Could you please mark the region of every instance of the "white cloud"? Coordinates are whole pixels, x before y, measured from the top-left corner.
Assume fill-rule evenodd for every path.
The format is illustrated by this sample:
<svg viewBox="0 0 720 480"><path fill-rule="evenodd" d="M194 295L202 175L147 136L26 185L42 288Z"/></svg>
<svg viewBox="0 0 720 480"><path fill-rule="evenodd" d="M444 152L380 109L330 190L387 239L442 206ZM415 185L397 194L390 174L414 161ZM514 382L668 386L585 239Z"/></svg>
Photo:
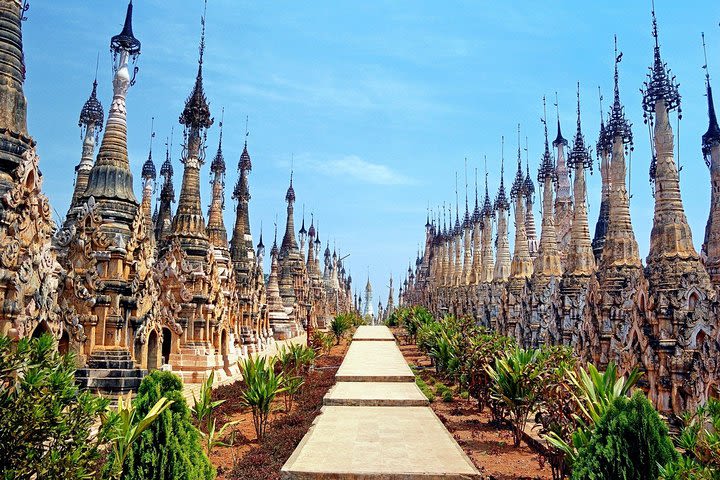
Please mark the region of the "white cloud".
<svg viewBox="0 0 720 480"><path fill-rule="evenodd" d="M363 183L388 186L395 185L412 185L417 184L416 180L394 170L386 165L367 161L355 155L348 155L340 158L330 159L325 161L303 157L295 157L295 163L299 166L310 169L319 173L329 176L337 176L350 178L359 181Z"/></svg>

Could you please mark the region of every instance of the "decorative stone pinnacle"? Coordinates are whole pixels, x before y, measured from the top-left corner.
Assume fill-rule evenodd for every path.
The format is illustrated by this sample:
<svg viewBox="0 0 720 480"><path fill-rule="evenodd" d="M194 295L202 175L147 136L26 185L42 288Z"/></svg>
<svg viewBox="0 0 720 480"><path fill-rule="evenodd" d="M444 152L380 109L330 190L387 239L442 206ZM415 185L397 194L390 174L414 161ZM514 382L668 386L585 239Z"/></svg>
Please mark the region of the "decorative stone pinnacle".
<svg viewBox="0 0 720 480"><path fill-rule="evenodd" d="M621 51L618 55L617 42L617 36L615 36L615 54L614 77L614 98L607 125L607 134L610 138L621 137L624 145L629 145L631 151L633 148L633 138L631 128L632 124L625 118L624 109L620 102L618 65L621 61L623 55Z"/></svg>
<svg viewBox="0 0 720 480"><path fill-rule="evenodd" d="M82 128L93 128L95 136L103 129L104 115L104 111L102 105L97 98L97 77L93 83L92 91L90 96L83 106L79 118L78 126Z"/></svg>
<svg viewBox="0 0 720 480"><path fill-rule="evenodd" d="M546 108L546 100L543 95L543 107L544 113L542 121L544 126L545 144L544 152L540 164L538 172L538 182L543 184L547 181L557 181L557 173L555 167L555 163L549 148Z"/></svg>
<svg viewBox="0 0 720 480"><path fill-rule="evenodd" d="M643 115L645 123L651 120L655 112L655 106L658 101L663 100L665 104L665 108L669 112L677 108L679 117L682 117L681 109L680 105L681 97L678 90L678 84L665 63L661 59L655 12L653 7L651 14L652 16L652 34L655 43L654 48L654 60L647 79L644 83L644 87L641 91L643 95L642 105L644 113Z"/></svg>
<svg viewBox="0 0 720 480"><path fill-rule="evenodd" d="M577 130L574 138L573 147L568 156L567 164L571 169L581 165L584 168L588 168L592 170L593 162L590 153L589 148L585 146L584 136L581 129L580 104L580 87L578 81L577 90Z"/></svg>
<svg viewBox="0 0 720 480"><path fill-rule="evenodd" d="M511 187L510 198L514 200L523 196L525 187L524 182L524 176L522 168L521 152L520 137L520 124L518 124L518 138L517 161L517 166L518 166L515 178Z"/></svg>
<svg viewBox="0 0 720 480"><path fill-rule="evenodd" d="M706 90L708 105L708 116L709 124L708 129L702 137L702 151L706 163L710 168L710 157L712 148L720 143L720 127L717 118L712 94L712 90L710 82L710 77L708 69L704 33L702 35L704 55L705 55L705 63L704 68L706 72Z"/></svg>
<svg viewBox="0 0 720 480"><path fill-rule="evenodd" d="M502 147L501 148L501 166L500 183L496 199L494 205L494 210L498 211L501 210L508 211L510 205L505 191L504 182L504 135L501 140Z"/></svg>

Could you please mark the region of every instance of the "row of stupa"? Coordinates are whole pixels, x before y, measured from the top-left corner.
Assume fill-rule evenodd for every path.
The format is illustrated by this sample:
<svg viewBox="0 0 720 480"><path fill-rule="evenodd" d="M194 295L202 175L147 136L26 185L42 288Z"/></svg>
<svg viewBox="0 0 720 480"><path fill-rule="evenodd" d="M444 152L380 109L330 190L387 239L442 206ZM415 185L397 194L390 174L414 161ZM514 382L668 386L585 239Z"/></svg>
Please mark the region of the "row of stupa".
<svg viewBox="0 0 720 480"><path fill-rule="evenodd" d="M246 141L238 165L240 176L231 196L236 203L236 216L230 240L223 220L225 172L221 125L217 152L211 161L212 197L206 221L201 205L200 186L207 131L214 123L203 85L204 15L196 80L178 121L184 127L182 152L183 176L177 207L174 212L173 165L169 149L159 171L161 178L158 203L153 213L153 198L157 172L151 150L141 172L142 196L136 198L127 152L127 93L135 82L141 43L132 32L133 1L128 4L123 30L109 42L113 58L113 97L106 121L97 93L97 80L81 112L79 121L84 137L70 208L61 228L57 229L51 218L51 206L41 190L42 177L33 139L27 134L22 23L26 7L18 0L0 0L0 84L0 309L0 333L17 339L49 332L57 338L60 350L77 353L79 383L93 391L115 395L136 389L146 371L161 368L173 369L188 382L200 382L213 370L219 381L238 374L236 359L268 349L276 341L304 335L314 328L323 328L330 318L353 307L350 276L346 274L340 258L325 247L323 272L320 263L321 243L314 220L307 231L303 224L296 238L294 222L295 193L291 176L285 200L287 204L286 230L279 247L276 238L271 249L271 270L266 283L263 267L264 247L261 233L258 245L254 247L249 218L251 160ZM95 144L101 132L103 137L96 152Z"/></svg>
<svg viewBox="0 0 720 480"><path fill-rule="evenodd" d="M661 58L656 18L652 11L653 63L642 89L644 118L651 132L650 177L654 192L654 213L649 252L643 265L630 218L626 156L633 147L633 135L620 98L618 67L622 57L615 47L614 95L609 114L601 120L597 151L602 179L601 208L591 239L587 210L586 170L592 168L593 160L581 128L579 86L577 108L577 126L571 149L559 129L550 149L546 118L544 151L537 176L541 188L542 216L539 240L536 235L533 205L535 189L528 166L524 172L519 145L516 172L509 194L505 190L502 167L499 191L492 202L486 184L484 199L471 213L466 202L464 218L456 213L454 225L438 218L426 221L424 249L403 283L402 304L423 304L437 314L470 315L489 328L515 338L522 346L570 345L581 360L603 367L614 361L623 375L637 366L644 374L639 384L662 412L678 414L720 394L720 301L720 130L715 112L709 74L706 78L709 124L700 146L710 172L711 204L701 253L696 252L681 198L678 170L674 157L674 135L668 116L674 111L680 116L680 96L675 78ZM509 251L508 216L512 207L514 218L514 252Z"/></svg>

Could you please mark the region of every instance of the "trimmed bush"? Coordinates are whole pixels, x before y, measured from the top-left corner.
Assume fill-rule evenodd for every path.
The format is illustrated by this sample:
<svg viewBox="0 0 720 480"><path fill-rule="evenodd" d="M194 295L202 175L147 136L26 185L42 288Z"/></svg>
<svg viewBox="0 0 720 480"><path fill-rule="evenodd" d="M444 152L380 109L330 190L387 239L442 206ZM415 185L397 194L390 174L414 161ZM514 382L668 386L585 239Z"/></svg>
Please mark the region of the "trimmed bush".
<svg viewBox="0 0 720 480"><path fill-rule="evenodd" d="M215 478L215 470L208 459L202 447L200 434L193 424L188 406L182 392L183 387L181 379L170 372L154 371L144 378L140 386L135 402L138 417L142 418L149 412L160 398L164 397L173 402L141 436L135 443L125 462L122 479L127 480L203 480Z"/></svg>
<svg viewBox="0 0 720 480"><path fill-rule="evenodd" d="M573 467L572 479L577 480L657 479L659 474L659 466L664 465L676 458L677 454L669 437L667 427L642 392L636 392L631 399L624 397L616 398L602 416L591 434L589 442L580 449Z"/></svg>

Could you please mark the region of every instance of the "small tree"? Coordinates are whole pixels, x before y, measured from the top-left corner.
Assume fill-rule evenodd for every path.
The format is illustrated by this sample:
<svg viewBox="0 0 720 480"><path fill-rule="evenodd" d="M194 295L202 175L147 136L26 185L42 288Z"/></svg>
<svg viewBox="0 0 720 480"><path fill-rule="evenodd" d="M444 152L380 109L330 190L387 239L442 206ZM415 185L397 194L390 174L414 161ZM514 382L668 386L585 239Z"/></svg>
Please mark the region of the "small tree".
<svg viewBox="0 0 720 480"><path fill-rule="evenodd" d="M135 442L124 464L122 480L163 480L167 479L192 480L203 480L215 478L215 471L203 450L200 433L193 424L190 412L183 394L182 379L170 372L154 371L141 382L135 402L136 414L141 418L148 414L162 397L166 397L173 404L161 413L155 422L143 432L139 440Z"/></svg>
<svg viewBox="0 0 720 480"><path fill-rule="evenodd" d="M643 393L638 391L629 399L622 396L615 399L598 422L590 436L589 442L578 451L578 455L573 467L572 479L576 480L657 479L659 474L659 467L676 458L677 454L669 437L667 427Z"/></svg>
<svg viewBox="0 0 720 480"><path fill-rule="evenodd" d="M48 479L52 478L81 479L92 477L99 469L100 449L107 440L105 428L101 428L97 434L91 434L94 425L98 423L106 410L108 402L85 391L80 391L75 382L75 367L73 355L58 355L55 341L49 334L36 339L22 339L15 344L7 337L0 335L0 419L0 462L2 466L0 476L6 479Z"/></svg>
<svg viewBox="0 0 720 480"><path fill-rule="evenodd" d="M260 357L256 358L250 357L240 363L241 371L246 386L242 393L243 404L251 408L255 430L259 441L263 440L271 408L271 404L277 394L285 391L283 373L275 373L274 358Z"/></svg>

